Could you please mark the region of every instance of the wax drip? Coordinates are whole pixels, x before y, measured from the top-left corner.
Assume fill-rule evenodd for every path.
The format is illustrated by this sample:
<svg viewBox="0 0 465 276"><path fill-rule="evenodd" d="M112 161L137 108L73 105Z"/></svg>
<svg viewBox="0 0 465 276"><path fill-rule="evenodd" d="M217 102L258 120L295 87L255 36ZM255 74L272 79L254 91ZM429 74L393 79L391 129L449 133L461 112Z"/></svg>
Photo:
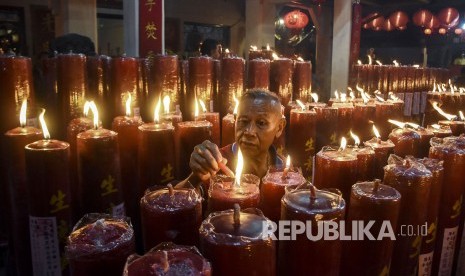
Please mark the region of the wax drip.
<svg viewBox="0 0 465 276"><path fill-rule="evenodd" d="M174 189L172 185L173 184L168 184L167 186L169 193L170 197L173 197L174 195Z"/></svg>
<svg viewBox="0 0 465 276"><path fill-rule="evenodd" d="M315 202L317 197L316 194L316 187L312 184L310 184L310 203L314 203Z"/></svg>
<svg viewBox="0 0 465 276"><path fill-rule="evenodd" d="M381 180L377 179L374 180L373 194L376 194L378 192L380 183L381 183Z"/></svg>
<svg viewBox="0 0 465 276"><path fill-rule="evenodd" d="M233 216L234 222L234 226L236 227L240 225L240 213L241 209L239 204L235 203L234 206L234 212Z"/></svg>

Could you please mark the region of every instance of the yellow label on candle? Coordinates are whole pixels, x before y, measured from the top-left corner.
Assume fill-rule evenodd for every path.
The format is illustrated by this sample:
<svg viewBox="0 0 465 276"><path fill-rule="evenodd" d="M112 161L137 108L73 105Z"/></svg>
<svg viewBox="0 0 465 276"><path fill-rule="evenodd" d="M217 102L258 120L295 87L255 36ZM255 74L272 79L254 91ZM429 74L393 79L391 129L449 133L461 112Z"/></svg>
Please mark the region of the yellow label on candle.
<svg viewBox="0 0 465 276"><path fill-rule="evenodd" d="M110 174L106 179L105 178L100 186L102 190L101 196L105 196L111 194L111 193L115 193L118 191L114 186L114 182L115 180Z"/></svg>
<svg viewBox="0 0 465 276"><path fill-rule="evenodd" d="M171 164L166 164L168 165L164 166L161 172L161 176L164 178L161 181L162 183L170 181L174 179L173 172L173 168Z"/></svg>
<svg viewBox="0 0 465 276"><path fill-rule="evenodd" d="M66 195L60 190L58 190L56 194L52 195L51 199L50 199L49 203L53 208L51 211L51 213L55 213L59 211L64 209L69 208L69 205L65 205L64 198L65 200Z"/></svg>

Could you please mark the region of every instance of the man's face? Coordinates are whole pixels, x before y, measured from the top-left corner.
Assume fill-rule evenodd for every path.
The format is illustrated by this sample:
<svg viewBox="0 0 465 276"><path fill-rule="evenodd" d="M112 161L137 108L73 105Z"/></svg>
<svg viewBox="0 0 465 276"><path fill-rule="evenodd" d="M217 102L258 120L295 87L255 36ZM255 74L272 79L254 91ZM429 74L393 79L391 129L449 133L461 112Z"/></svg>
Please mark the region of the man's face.
<svg viewBox="0 0 465 276"><path fill-rule="evenodd" d="M281 135L285 122L281 115L279 103L265 99L245 99L240 102L236 124L236 141L240 147L243 154L249 157L255 157L267 152L269 148L272 144L275 138Z"/></svg>
<svg viewBox="0 0 465 276"><path fill-rule="evenodd" d="M220 59L222 51L222 47L221 44L218 44L215 49L214 48L211 52L211 57L215 59Z"/></svg>

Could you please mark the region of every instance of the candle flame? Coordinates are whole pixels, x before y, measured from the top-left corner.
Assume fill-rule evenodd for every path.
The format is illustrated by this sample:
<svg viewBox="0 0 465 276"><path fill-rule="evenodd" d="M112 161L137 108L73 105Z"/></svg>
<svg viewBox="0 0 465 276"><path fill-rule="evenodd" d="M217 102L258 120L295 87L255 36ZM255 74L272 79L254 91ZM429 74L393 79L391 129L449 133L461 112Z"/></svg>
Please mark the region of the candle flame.
<svg viewBox="0 0 465 276"><path fill-rule="evenodd" d="M420 127L420 125L410 122L407 122L404 124L410 126L415 129L419 129Z"/></svg>
<svg viewBox="0 0 465 276"><path fill-rule="evenodd" d="M442 92L446 92L447 88L446 89L446 84L443 83L441 84Z"/></svg>
<svg viewBox="0 0 465 276"><path fill-rule="evenodd" d="M361 88L357 83L356 86L356 90L360 92L361 93L363 93L364 92L363 88Z"/></svg>
<svg viewBox="0 0 465 276"><path fill-rule="evenodd" d="M366 55L368 56L368 64L371 65L372 65L372 57L370 55Z"/></svg>
<svg viewBox="0 0 465 276"><path fill-rule="evenodd" d="M336 100L339 100L339 94L337 90L334 92Z"/></svg>
<svg viewBox="0 0 465 276"><path fill-rule="evenodd" d="M354 141L355 146L359 146L360 144L360 138L351 131L350 130L350 134L352 138Z"/></svg>
<svg viewBox="0 0 465 276"><path fill-rule="evenodd" d="M389 92L388 94L391 99L391 100L396 101L400 100L399 99L393 92Z"/></svg>
<svg viewBox="0 0 465 276"><path fill-rule="evenodd" d="M255 51L257 51L258 48L256 47L258 46L252 45L250 46L250 50Z"/></svg>
<svg viewBox="0 0 465 276"><path fill-rule="evenodd" d="M279 56L275 53L273 52L272 56L273 60L275 60L279 59Z"/></svg>
<svg viewBox="0 0 465 276"><path fill-rule="evenodd" d="M389 119L388 122L397 126L401 128L404 128L406 124L395 120Z"/></svg>
<svg viewBox="0 0 465 276"><path fill-rule="evenodd" d="M204 100L199 99L198 101L202 109L202 110L204 113L207 112L206 106L204 102L202 101Z"/></svg>
<svg viewBox="0 0 465 276"><path fill-rule="evenodd" d="M364 103L366 104L368 102L370 98L369 98L368 94L367 94L362 90L360 93Z"/></svg>
<svg viewBox="0 0 465 276"><path fill-rule="evenodd" d="M27 103L27 99L24 99L21 106L19 119L20 121L20 125L21 127L25 127L26 125L26 119Z"/></svg>
<svg viewBox="0 0 465 276"><path fill-rule="evenodd" d="M227 47L225 50L226 55L227 54L231 53L230 52L230 51Z"/></svg>
<svg viewBox="0 0 465 276"><path fill-rule="evenodd" d="M129 93L127 93L128 95L125 106L126 106L126 116L128 116L128 118L131 114L131 102L132 98L131 97L131 93L127 92Z"/></svg>
<svg viewBox="0 0 465 276"><path fill-rule="evenodd" d="M384 98L383 98L377 94L375 94L375 98L376 97L378 101L383 102L385 102Z"/></svg>
<svg viewBox="0 0 465 276"><path fill-rule="evenodd" d="M362 61L360 60L357 61L358 65L362 65Z"/></svg>
<svg viewBox="0 0 465 276"><path fill-rule="evenodd" d="M382 137L381 136L378 130L374 124L373 126L373 131L376 137L378 138Z"/></svg>
<svg viewBox="0 0 465 276"><path fill-rule="evenodd" d="M243 156L241 151L239 147L238 152L237 163L235 173L235 187L240 187L241 185L241 179L244 163Z"/></svg>
<svg viewBox="0 0 465 276"><path fill-rule="evenodd" d="M301 57L298 57L297 60L303 62L305 60Z"/></svg>
<svg viewBox="0 0 465 276"><path fill-rule="evenodd" d="M461 87L459 89L459 93L461 94L465 93L465 88Z"/></svg>
<svg viewBox="0 0 465 276"><path fill-rule="evenodd" d="M91 103L90 101L86 101L84 105L84 109L83 112L84 116L86 116L87 117L89 112Z"/></svg>
<svg viewBox="0 0 465 276"><path fill-rule="evenodd" d="M194 115L195 121L199 115L199 108L198 104L199 106L198 100L196 96L196 94L195 92L194 106L195 104L194 109Z"/></svg>
<svg viewBox="0 0 465 276"><path fill-rule="evenodd" d="M163 99L164 113L167 114L170 112L170 99L169 95L165 95Z"/></svg>
<svg viewBox="0 0 465 276"><path fill-rule="evenodd" d="M310 94L315 103L317 103L319 99L319 97L317 93L312 93Z"/></svg>
<svg viewBox="0 0 465 276"><path fill-rule="evenodd" d="M340 94L341 102L346 102L347 100L347 94L346 93L342 93Z"/></svg>
<svg viewBox="0 0 465 276"><path fill-rule="evenodd" d="M291 159L289 154L286 159L286 168L289 169L291 165Z"/></svg>
<svg viewBox="0 0 465 276"><path fill-rule="evenodd" d="M434 81L433 86L433 91L431 92L436 92L436 81Z"/></svg>
<svg viewBox="0 0 465 276"><path fill-rule="evenodd" d="M465 121L465 117L462 111L459 111L459 115L461 120L464 121Z"/></svg>
<svg viewBox="0 0 465 276"><path fill-rule="evenodd" d="M354 100L356 98L354 92L352 91L350 91L350 94L349 94L352 100Z"/></svg>
<svg viewBox="0 0 465 276"><path fill-rule="evenodd" d="M44 119L45 109L42 109L42 111L40 115L39 116L39 121L41 125L43 133L44 139L50 139L50 134L47 127L46 123Z"/></svg>
<svg viewBox="0 0 465 276"><path fill-rule="evenodd" d="M160 117L161 101L161 95L160 95L154 110L154 121L157 125L160 121Z"/></svg>
<svg viewBox="0 0 465 276"><path fill-rule="evenodd" d="M93 114L93 125L96 130L99 126L99 117L98 110L94 101L91 101L89 105L90 105L90 108Z"/></svg>
<svg viewBox="0 0 465 276"><path fill-rule="evenodd" d="M234 96L236 95L233 95L233 98L235 102L235 106L233 112L234 115L237 115L238 111L239 104L239 100Z"/></svg>
<svg viewBox="0 0 465 276"><path fill-rule="evenodd" d="M347 141L345 137L342 137L341 140L340 146L339 150L345 150L345 149L347 145Z"/></svg>
<svg viewBox="0 0 465 276"><path fill-rule="evenodd" d="M297 104L300 106L303 111L306 109L305 104L300 101L301 100L296 100Z"/></svg>
<svg viewBox="0 0 465 276"><path fill-rule="evenodd" d="M437 124L434 124L430 126L433 128L438 130L442 127L441 126Z"/></svg>
<svg viewBox="0 0 465 276"><path fill-rule="evenodd" d="M415 68L419 68L421 66L417 64L416 64L412 66Z"/></svg>
<svg viewBox="0 0 465 276"><path fill-rule="evenodd" d="M266 50L270 50L270 46L267 42L266 49Z"/></svg>
<svg viewBox="0 0 465 276"><path fill-rule="evenodd" d="M383 65L381 61L377 60L376 59L376 63L379 65Z"/></svg>
<svg viewBox="0 0 465 276"><path fill-rule="evenodd" d="M393 62L394 66L398 67L400 65L395 59Z"/></svg>
<svg viewBox="0 0 465 276"><path fill-rule="evenodd" d="M437 111L448 120L450 121L454 120L457 116L449 114L445 112L439 107L437 102L433 102L432 104L433 108Z"/></svg>

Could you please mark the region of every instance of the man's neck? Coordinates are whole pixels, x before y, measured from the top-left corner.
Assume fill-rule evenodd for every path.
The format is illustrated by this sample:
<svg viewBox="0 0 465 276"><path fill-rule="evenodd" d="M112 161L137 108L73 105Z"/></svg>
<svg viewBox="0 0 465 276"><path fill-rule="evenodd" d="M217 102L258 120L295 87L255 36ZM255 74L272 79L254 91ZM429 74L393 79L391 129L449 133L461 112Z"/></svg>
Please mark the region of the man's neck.
<svg viewBox="0 0 465 276"><path fill-rule="evenodd" d="M266 153L259 156L257 156L250 158L246 168L245 167L245 172L253 174L261 178L265 176L267 172L269 164L268 163L270 153L266 151Z"/></svg>

